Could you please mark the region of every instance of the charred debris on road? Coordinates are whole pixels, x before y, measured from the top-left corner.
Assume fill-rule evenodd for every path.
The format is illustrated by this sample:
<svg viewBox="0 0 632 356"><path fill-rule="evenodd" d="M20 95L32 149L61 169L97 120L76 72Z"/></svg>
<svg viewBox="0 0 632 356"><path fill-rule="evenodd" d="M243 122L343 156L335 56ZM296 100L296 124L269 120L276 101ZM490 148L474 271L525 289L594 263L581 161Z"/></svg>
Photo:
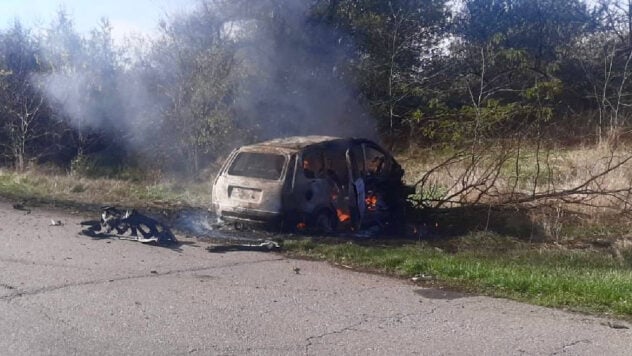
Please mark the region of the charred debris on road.
<svg viewBox="0 0 632 356"><path fill-rule="evenodd" d="M210 252L219 253L237 251L278 252L282 250L283 242L286 238L295 239L301 236L305 238L312 236L302 232L298 234L290 234L262 229L256 229L259 225L251 225L251 229L237 230L230 224L219 223L212 224L208 222L217 220L216 216L207 210L190 208L176 211L166 212L155 218L142 213L134 209L123 209L111 206L103 206L98 220L87 220L80 223L82 227L81 234L95 239L102 239L115 238L136 241L147 244L162 246L169 246L180 243L172 232L172 228L188 236L205 240L214 244L206 249ZM356 233L334 233L316 235L324 239L345 240L364 240L368 237L377 238L374 232L360 231Z"/></svg>
<svg viewBox="0 0 632 356"><path fill-rule="evenodd" d="M142 243L163 246L169 246L179 243L168 225L133 209L122 209L110 206L103 206L101 212L99 220L87 220L80 223L83 227L81 234L96 239L116 238L141 242ZM199 237L213 239L213 241L222 240L222 244L207 248L208 252L220 253L232 251L248 251L271 252L281 250L281 245L275 241L232 236L221 233L217 230L218 226L211 227L201 223L200 213L194 214L187 214L183 211L176 214L173 220L175 226L186 233L195 233ZM204 220L209 218L205 213Z"/></svg>
<svg viewBox="0 0 632 356"><path fill-rule="evenodd" d="M158 245L167 245L177 243L177 239L169 227L150 217L142 214L133 209L129 210L123 210L110 206L106 206L102 208L100 220L90 220L81 222L81 225L86 227L80 232L84 235L94 238L106 238L115 236L121 239L127 239L137 241L144 243L152 243Z"/></svg>

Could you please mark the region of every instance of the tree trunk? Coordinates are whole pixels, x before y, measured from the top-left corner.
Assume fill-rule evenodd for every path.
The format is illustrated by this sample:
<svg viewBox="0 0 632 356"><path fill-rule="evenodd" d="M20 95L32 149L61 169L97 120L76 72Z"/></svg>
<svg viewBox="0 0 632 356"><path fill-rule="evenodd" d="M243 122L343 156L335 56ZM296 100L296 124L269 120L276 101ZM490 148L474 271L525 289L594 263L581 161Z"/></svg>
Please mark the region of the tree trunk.
<svg viewBox="0 0 632 356"><path fill-rule="evenodd" d="M25 160L23 151L21 148L17 148L15 152L15 163L16 167L15 167L18 172L24 172L25 166Z"/></svg>

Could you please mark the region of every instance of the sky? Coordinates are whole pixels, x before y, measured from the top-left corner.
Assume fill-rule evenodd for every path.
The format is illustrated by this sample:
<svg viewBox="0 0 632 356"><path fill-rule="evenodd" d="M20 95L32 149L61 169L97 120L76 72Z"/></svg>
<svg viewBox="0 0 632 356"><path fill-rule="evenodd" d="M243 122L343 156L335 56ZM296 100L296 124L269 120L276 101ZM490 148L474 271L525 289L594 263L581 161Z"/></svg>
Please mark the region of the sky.
<svg viewBox="0 0 632 356"><path fill-rule="evenodd" d="M15 19L19 19L25 26L37 29L47 27L59 9L63 9L70 15L78 31L86 34L98 24L101 18L108 18L113 28L113 36L117 42L132 34L151 35L156 33L159 19L170 13L177 13L191 8L197 2L193 0L0 0L0 28L4 29L12 25Z"/></svg>

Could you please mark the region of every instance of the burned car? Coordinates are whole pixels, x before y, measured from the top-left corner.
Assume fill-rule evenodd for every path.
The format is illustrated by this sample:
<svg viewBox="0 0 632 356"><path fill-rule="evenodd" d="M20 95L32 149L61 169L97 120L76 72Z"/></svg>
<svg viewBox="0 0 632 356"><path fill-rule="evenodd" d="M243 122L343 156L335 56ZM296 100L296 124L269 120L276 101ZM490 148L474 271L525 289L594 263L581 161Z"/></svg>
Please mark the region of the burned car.
<svg viewBox="0 0 632 356"><path fill-rule="evenodd" d="M327 233L339 230L356 230L369 226L387 227L401 217L404 186L402 180L403 170L390 154L373 141L366 139L316 136L277 139L239 148L230 154L215 179L212 191L213 210L225 222L234 223L237 228L251 224L264 224L288 231L309 230Z"/></svg>

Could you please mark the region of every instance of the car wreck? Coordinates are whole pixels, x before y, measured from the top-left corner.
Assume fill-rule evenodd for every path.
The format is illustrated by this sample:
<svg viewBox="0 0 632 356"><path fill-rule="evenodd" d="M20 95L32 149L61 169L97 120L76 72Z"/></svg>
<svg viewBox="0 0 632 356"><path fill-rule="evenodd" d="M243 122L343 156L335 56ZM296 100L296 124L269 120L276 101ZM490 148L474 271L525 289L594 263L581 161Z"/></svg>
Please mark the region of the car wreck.
<svg viewBox="0 0 632 356"><path fill-rule="evenodd" d="M352 231L375 226L383 229L395 226L397 221L403 218L405 187L402 180L404 171L390 154L373 141L367 139L320 136L306 136L278 139L241 147L231 152L215 179L212 190L212 209L225 222L233 224L238 230L246 225L256 224L288 231L313 231L324 233L339 231Z"/></svg>

